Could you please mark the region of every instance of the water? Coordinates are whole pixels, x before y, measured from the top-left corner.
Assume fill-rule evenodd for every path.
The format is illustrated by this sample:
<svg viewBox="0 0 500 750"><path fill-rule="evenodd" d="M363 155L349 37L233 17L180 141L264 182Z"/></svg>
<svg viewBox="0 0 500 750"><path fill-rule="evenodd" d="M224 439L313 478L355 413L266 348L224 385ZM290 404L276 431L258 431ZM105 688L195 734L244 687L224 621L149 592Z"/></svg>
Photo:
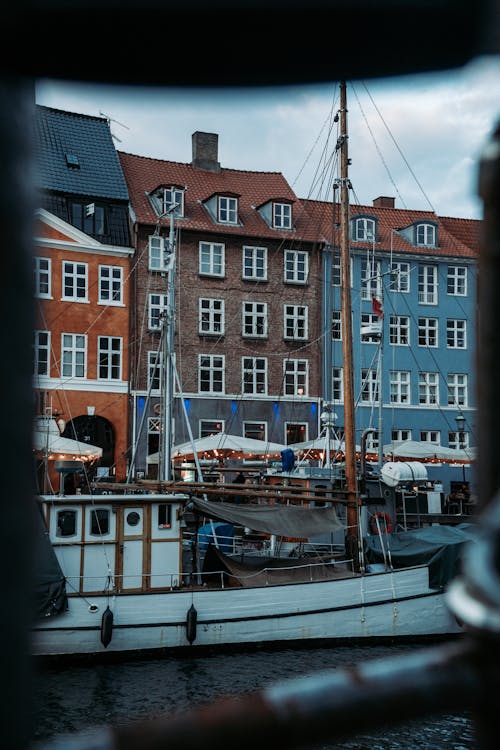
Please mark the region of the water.
<svg viewBox="0 0 500 750"><path fill-rule="evenodd" d="M241 696L274 683L327 669L344 668L366 660L405 653L422 647L415 644L393 646L337 646L329 648L296 648L182 657L167 656L163 658L95 665L80 665L67 668L45 666L37 671L34 688L35 713L34 720L34 741L45 741L67 733L81 732L103 725L125 725L130 722L152 718L161 714L172 715L221 698ZM464 712L422 719L367 734L335 744L321 743L314 745L315 750L404 750L419 748L427 750L471 750L476 747L473 721ZM380 709L390 714L392 707L386 706Z"/></svg>

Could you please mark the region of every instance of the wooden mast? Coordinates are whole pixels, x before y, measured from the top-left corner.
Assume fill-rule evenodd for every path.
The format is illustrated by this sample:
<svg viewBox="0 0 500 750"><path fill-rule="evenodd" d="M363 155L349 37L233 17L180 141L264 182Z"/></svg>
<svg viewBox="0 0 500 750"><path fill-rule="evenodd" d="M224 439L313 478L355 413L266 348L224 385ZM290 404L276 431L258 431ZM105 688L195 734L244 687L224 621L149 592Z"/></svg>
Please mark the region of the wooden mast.
<svg viewBox="0 0 500 750"><path fill-rule="evenodd" d="M346 84L344 80L340 84L340 136L337 146L340 150L340 195L341 199L340 218L340 255L341 277L341 311L342 333L344 413L345 465L347 500L347 517L346 552L353 561L354 567L358 569L359 561L358 549L359 545L359 500L357 485L354 398L352 330L349 218L348 169L349 162L348 153L347 110Z"/></svg>

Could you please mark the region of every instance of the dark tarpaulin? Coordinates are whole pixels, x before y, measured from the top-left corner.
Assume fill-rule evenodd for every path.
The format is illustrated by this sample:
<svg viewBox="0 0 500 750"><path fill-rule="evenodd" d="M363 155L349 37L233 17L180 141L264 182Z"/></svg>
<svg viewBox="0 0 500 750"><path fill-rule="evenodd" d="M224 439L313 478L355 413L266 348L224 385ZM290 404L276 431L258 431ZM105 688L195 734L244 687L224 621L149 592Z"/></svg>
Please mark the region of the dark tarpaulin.
<svg viewBox="0 0 500 750"><path fill-rule="evenodd" d="M206 516L231 522L255 531L259 531L279 536L302 537L312 537L337 530L344 527L337 517L335 509L331 507L311 508L279 504L271 505L235 505L230 503L214 502L193 498L194 509Z"/></svg>
<svg viewBox="0 0 500 750"><path fill-rule="evenodd" d="M441 589L460 571L460 561L463 545L477 539L477 526L465 523L454 526L437 525L385 535L372 535L365 537L364 542L366 562L371 563L383 563L385 550L385 561L390 562L394 568L410 567L415 565L428 564L429 570L429 584L431 588Z"/></svg>
<svg viewBox="0 0 500 750"><path fill-rule="evenodd" d="M65 579L50 540L49 535L40 507L36 506L34 514L34 529L35 527L33 560L34 568L34 612L35 620L59 614L67 610L67 600Z"/></svg>

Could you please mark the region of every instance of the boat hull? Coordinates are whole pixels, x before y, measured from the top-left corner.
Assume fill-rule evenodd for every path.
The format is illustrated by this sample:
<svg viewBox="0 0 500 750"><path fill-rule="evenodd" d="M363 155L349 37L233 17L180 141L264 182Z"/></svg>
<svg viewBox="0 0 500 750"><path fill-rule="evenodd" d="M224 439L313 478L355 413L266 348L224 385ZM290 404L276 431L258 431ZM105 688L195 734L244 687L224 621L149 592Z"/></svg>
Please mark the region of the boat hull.
<svg viewBox="0 0 500 750"><path fill-rule="evenodd" d="M458 634L461 628L446 606L444 591L430 589L428 569L426 565L394 571L352 576L335 580L244 588L177 590L153 593L130 593L111 596L69 596L67 612L39 621L32 630L32 651L35 656L70 656L171 649L284 643L294 641L425 637ZM101 640L103 615L108 605L113 614L111 639L105 648Z"/></svg>

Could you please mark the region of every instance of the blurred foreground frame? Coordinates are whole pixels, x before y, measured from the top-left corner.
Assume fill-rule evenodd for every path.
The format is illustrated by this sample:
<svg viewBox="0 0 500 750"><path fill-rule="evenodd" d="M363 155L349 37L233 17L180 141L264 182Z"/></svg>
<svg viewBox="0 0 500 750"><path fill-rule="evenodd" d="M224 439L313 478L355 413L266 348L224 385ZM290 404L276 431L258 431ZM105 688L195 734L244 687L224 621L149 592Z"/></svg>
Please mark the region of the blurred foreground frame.
<svg viewBox="0 0 500 750"><path fill-rule="evenodd" d="M34 111L34 80L44 77L101 84L179 87L267 86L310 84L347 79L397 76L458 68L480 57L500 54L500 3L496 0L480 0L473 4L460 0L217 0L91 0L19 0L3 8L0 56L0 103L1 223L3 234L1 288L1 399L4 422L2 436L6 470L2 478L3 519L0 550L5 585L1 626L3 694L2 707L2 745L12 750L28 748L31 743L31 688L33 667L29 656L31 519L33 490L31 451L32 412L31 357L33 322L32 293L32 219L37 200L31 180L32 158L31 124ZM460 708L475 712L479 748L498 748L497 718L500 708L500 472L496 443L500 422L500 391L496 384L500 361L497 342L500 320L500 130L485 147L477 188L485 206L481 247L478 330L479 434L478 477L483 541L467 558L464 575L450 591L450 607L467 625L467 633L455 642L326 674L307 676L239 700L223 700L180 717L103 730L92 740L78 735L58 747L106 750L220 748L222 742L246 747L300 747L315 741L351 737L365 729L383 726L380 721L404 720Z"/></svg>

